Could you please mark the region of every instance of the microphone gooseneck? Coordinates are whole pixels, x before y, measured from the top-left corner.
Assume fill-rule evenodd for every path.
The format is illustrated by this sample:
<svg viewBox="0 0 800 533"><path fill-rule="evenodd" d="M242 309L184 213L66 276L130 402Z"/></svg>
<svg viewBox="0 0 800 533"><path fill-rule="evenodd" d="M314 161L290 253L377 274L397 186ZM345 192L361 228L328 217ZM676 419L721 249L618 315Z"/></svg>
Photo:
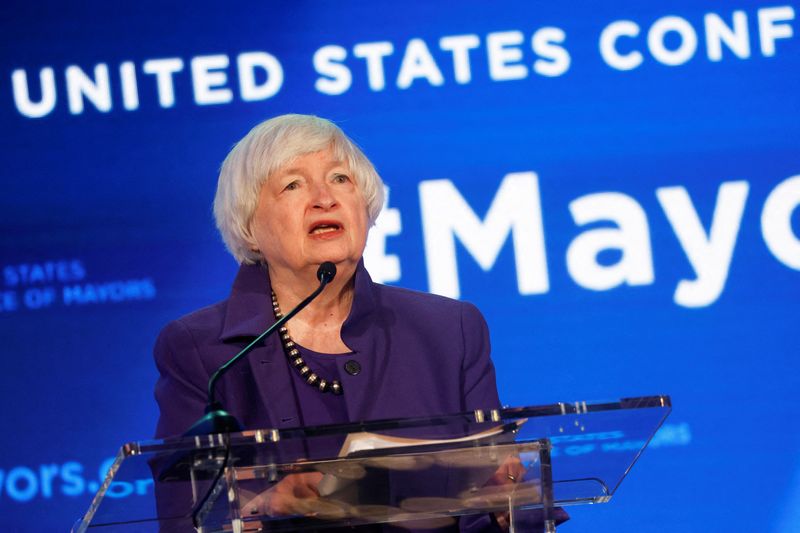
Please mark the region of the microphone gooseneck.
<svg viewBox="0 0 800 533"><path fill-rule="evenodd" d="M190 436L242 431L241 425L231 414L224 410L222 404L215 399L215 390L217 381L235 364L249 353L262 341L303 309L321 293L327 284L333 280L336 274L336 267L334 263L327 261L321 264L317 271L317 278L320 283L316 289L293 309L273 324L233 357L221 366L209 379L207 393L207 403L204 416L191 426L184 436Z"/></svg>

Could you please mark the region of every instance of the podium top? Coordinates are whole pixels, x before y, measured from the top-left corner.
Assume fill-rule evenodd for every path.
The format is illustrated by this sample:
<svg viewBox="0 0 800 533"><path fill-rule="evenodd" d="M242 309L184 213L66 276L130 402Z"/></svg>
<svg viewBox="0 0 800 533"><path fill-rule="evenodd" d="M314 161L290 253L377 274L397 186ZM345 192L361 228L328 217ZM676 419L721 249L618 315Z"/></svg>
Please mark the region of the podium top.
<svg viewBox="0 0 800 533"><path fill-rule="evenodd" d="M304 428L248 430L238 433L138 441L123 445L102 486L78 529L124 523L137 523L139 528L150 522L157 524L154 483L182 483L202 481L204 473L209 482L219 470L221 452L225 452L225 463L239 469L258 469L258 476L268 476L267 471L285 475L300 461L304 464L369 456L373 462L378 457L419 456L420 452L485 450L499 445L537 443L537 449L543 445L552 463L553 501L560 506L608 501L670 412L671 402L669 396L647 396L600 402L575 402L476 411L426 417L371 421ZM208 466L204 471L201 457L207 458Z"/></svg>

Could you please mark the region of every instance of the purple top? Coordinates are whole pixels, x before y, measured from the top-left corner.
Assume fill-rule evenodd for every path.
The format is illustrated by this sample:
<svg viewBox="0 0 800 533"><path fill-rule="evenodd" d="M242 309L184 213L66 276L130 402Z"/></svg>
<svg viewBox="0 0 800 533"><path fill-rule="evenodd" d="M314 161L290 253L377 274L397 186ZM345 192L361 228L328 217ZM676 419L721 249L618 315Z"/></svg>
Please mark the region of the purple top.
<svg viewBox="0 0 800 533"><path fill-rule="evenodd" d="M329 392L324 394L314 387L309 386L295 369L292 373L292 380L300 418L300 426L314 426L349 422L345 401L343 395L335 395ZM324 354L296 345L302 358L315 373L330 382L334 379L341 380L341 376L346 373L344 366L348 361L354 360L360 362L360 358L355 354Z"/></svg>

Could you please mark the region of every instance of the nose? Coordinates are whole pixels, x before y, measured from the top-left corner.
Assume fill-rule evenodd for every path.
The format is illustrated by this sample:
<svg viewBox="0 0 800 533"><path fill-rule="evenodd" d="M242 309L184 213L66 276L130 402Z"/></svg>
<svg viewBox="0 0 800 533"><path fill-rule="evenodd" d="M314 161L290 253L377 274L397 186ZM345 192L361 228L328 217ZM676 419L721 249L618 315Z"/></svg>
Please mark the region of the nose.
<svg viewBox="0 0 800 533"><path fill-rule="evenodd" d="M338 204L327 182L315 184L312 198L314 207L325 210L329 210L333 208Z"/></svg>

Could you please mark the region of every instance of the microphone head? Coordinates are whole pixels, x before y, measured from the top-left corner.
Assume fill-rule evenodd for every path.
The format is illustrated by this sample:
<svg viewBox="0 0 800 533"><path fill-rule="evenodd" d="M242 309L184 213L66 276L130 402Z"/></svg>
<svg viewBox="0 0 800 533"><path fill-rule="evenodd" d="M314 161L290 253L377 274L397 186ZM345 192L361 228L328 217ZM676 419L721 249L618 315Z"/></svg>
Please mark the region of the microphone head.
<svg viewBox="0 0 800 533"><path fill-rule="evenodd" d="M327 261L322 263L318 269L317 274L318 280L323 283L327 283L331 282L334 278L336 274L336 267L334 263Z"/></svg>

